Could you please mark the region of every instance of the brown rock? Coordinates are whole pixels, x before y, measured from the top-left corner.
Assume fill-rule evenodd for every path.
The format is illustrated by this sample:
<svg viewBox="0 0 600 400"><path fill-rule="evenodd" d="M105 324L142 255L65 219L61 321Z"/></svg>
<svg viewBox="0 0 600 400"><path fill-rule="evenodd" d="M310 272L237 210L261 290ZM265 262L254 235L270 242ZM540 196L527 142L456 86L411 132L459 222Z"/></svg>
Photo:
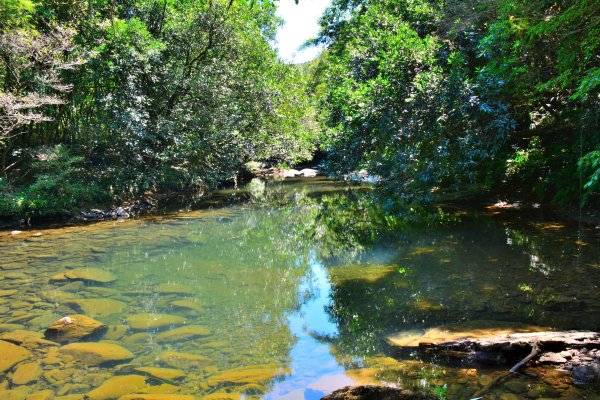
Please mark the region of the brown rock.
<svg viewBox="0 0 600 400"><path fill-rule="evenodd" d="M47 328L44 334L47 339L63 342L67 342L76 341L93 337L98 337L105 333L107 329L107 326L100 322L81 314L75 314L70 316L62 318L54 322L54 324Z"/></svg>
<svg viewBox="0 0 600 400"><path fill-rule="evenodd" d="M547 363L560 364L564 363L568 360L558 353L551 352L547 352L547 353L542 354L539 359L539 362L543 363Z"/></svg>
<svg viewBox="0 0 600 400"><path fill-rule="evenodd" d="M8 342L0 340L0 355L2 355L0 358L0 373L3 373L9 370L15 365L27 359L31 356L31 353L26 349Z"/></svg>
<svg viewBox="0 0 600 400"><path fill-rule="evenodd" d="M74 343L64 346L59 349L60 353L71 356L76 360L86 365L99 365L109 363L125 362L134 358L134 355L128 350L116 344L100 342L93 343Z"/></svg>
<svg viewBox="0 0 600 400"><path fill-rule="evenodd" d="M374 386L369 385L365 386L359 386L347 387L337 390L330 394L322 398L322 400L432 400L436 399L433 395L405 390L398 388L379 386Z"/></svg>

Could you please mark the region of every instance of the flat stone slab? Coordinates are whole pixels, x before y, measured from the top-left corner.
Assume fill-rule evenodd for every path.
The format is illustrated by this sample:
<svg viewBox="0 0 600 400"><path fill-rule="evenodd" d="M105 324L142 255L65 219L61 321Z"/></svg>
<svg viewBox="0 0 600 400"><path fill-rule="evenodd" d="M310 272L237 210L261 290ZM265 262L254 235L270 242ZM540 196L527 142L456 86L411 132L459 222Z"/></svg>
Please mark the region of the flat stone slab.
<svg viewBox="0 0 600 400"><path fill-rule="evenodd" d="M441 326L428 329L424 332L414 332L398 333L387 337L386 340L390 345L401 347L418 347L422 345L453 342L465 339L470 339L477 340L497 337L501 335L506 335L520 333L543 332L548 331L548 328L524 324L499 321L478 320L465 323L454 324Z"/></svg>
<svg viewBox="0 0 600 400"><path fill-rule="evenodd" d="M37 381L41 375L42 375L43 371L39 363L36 362L32 363L20 364L16 369L11 380L14 385L25 385L29 383Z"/></svg>
<svg viewBox="0 0 600 400"><path fill-rule="evenodd" d="M182 370L176 369L167 368L147 367L141 367L133 369L134 371L142 373L161 380L172 381L177 380L183 378L186 374Z"/></svg>
<svg viewBox="0 0 600 400"><path fill-rule="evenodd" d="M9 370L14 366L19 363L31 357L31 352L26 349L16 345L0 339L0 373L4 373Z"/></svg>
<svg viewBox="0 0 600 400"><path fill-rule="evenodd" d="M90 342L86 343L74 343L64 346L59 349L60 353L72 356L76 360L88 366L94 366L109 363L125 362L134 358L134 355L128 350L116 344L100 342Z"/></svg>
<svg viewBox="0 0 600 400"><path fill-rule="evenodd" d="M100 385L100 386L86 394L86 399L91 400L109 400L116 399L122 396L142 391L148 386L146 383L146 377L138 375L126 375L122 376L117 376L110 378Z"/></svg>
<svg viewBox="0 0 600 400"><path fill-rule="evenodd" d="M194 338L206 336L210 335L211 331L205 327L194 325L189 325L181 327L162 332L156 335L157 342L174 342Z"/></svg>
<svg viewBox="0 0 600 400"><path fill-rule="evenodd" d="M106 299L76 299L63 302L64 305L74 308L78 311L94 317L105 317L114 314L118 314L122 312L126 305L125 303L117 300L105 298Z"/></svg>
<svg viewBox="0 0 600 400"><path fill-rule="evenodd" d="M177 352L169 351L170 352L165 352L159 355L159 359L162 363L167 365L171 367L186 370L190 368L196 368L203 367L209 365L213 363L211 359L207 357L199 355L194 354Z"/></svg>
<svg viewBox="0 0 600 400"><path fill-rule="evenodd" d="M191 310L199 313L203 311L203 307L198 303L192 300L177 300L170 303L173 307L174 307L186 310Z"/></svg>
<svg viewBox="0 0 600 400"><path fill-rule="evenodd" d="M224 384L246 384L266 382L275 378L284 376L290 373L289 369L277 364L269 364L267 365L257 365L232 369L221 372L208 378L208 385L212 387Z"/></svg>

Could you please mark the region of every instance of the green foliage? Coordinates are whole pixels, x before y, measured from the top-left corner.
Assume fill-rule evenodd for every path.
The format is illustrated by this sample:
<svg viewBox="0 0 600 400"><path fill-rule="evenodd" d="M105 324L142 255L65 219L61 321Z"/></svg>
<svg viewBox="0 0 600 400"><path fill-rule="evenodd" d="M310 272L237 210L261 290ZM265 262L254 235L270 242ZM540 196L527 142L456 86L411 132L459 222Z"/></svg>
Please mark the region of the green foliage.
<svg viewBox="0 0 600 400"><path fill-rule="evenodd" d="M380 178L379 185L388 198L397 203L433 200L441 193L460 192L474 185L509 192L535 200L573 206L579 202L577 163L581 156L597 149L600 142L600 83L598 51L600 43L600 6L597 1L579 0L560 2L510 0L477 2L439 1L406 1L336 0L323 16L321 35L316 41L328 46L318 67L314 69L313 91L321 100L321 117L328 129L324 147L329 154L327 166L331 172L341 175L364 168ZM588 178L592 177L590 167L581 167Z"/></svg>
<svg viewBox="0 0 600 400"><path fill-rule="evenodd" d="M439 400L447 400L447 385L445 384L443 385L436 385L434 389L435 391L435 393Z"/></svg>
<svg viewBox="0 0 600 400"><path fill-rule="evenodd" d="M582 200L584 204L590 201L593 197L597 198L600 193L600 151L591 151L577 161L580 173L585 177L585 182L583 187L585 191L584 196Z"/></svg>
<svg viewBox="0 0 600 400"><path fill-rule="evenodd" d="M60 145L50 148L38 149L35 155L36 159L31 165L31 170L34 180L22 190L13 190L6 184L0 186L0 214L6 216L60 216L76 210L81 205L99 203L107 199L95 184L91 182L82 167L83 158L71 155L66 147Z"/></svg>
<svg viewBox="0 0 600 400"><path fill-rule="evenodd" d="M433 190L457 190L480 179L486 173L478 166L494 157L515 125L504 104L498 99L496 89L503 84L490 74L476 75L470 67L468 49L460 49L438 34L436 25L444 14L440 5L425 1L413 2L386 1L382 2L363 1L360 8L348 9L346 2L336 2L323 21L330 25L324 29L321 40L331 43L324 78L329 88L323 99L326 123L330 128L326 146L330 155L328 168L339 175L364 167L381 178L380 183L390 196L401 201L428 200ZM352 18L344 19L345 11L353 11Z"/></svg>
<svg viewBox="0 0 600 400"><path fill-rule="evenodd" d="M293 164L311 157L317 138L315 111L305 90L306 78L300 69L280 62L270 44L278 22L273 1L227 0L152 1L142 0L115 3L99 0L84 6L80 2L62 3L53 2L29 3L18 1L10 6L21 11L19 21L6 26L9 34L25 42L35 42L40 54L50 54L55 47L45 36L54 37L54 31L74 32L73 44L62 52L61 64L47 71L20 54L10 46L0 61L0 81L5 81L0 110L11 118L0 115L5 139L0 150L0 171L8 170L7 177L14 190L50 193L52 185L60 185L66 178L44 174L34 188L22 173L26 167L22 154L40 146L65 145L73 155L86 159L82 166L98 187L118 201L134 198L145 192L189 191L214 187L236 176L244 163L253 160ZM8 113L15 99L27 104L33 97L35 113ZM72 197L80 195L79 204L87 200L85 192L74 191ZM0 14L0 26L10 18ZM56 95L57 83L66 95ZM48 203L48 212L59 207ZM44 84L51 73L52 85Z"/></svg>

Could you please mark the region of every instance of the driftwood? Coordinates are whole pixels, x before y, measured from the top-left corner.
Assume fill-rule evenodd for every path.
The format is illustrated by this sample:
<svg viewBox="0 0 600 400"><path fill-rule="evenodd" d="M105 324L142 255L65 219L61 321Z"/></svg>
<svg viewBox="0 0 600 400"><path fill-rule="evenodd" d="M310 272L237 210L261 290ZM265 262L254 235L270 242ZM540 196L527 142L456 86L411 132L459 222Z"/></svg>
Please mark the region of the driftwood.
<svg viewBox="0 0 600 400"><path fill-rule="evenodd" d="M421 351L436 354L470 356L479 361L491 360L490 355L514 353L521 354L538 346L540 350L538 354L532 354L525 362L529 361L540 353L548 351L559 351L567 349L600 348L600 333L589 331L551 331L549 332L517 333L475 339L467 338L453 341L432 343L422 342L417 345Z"/></svg>

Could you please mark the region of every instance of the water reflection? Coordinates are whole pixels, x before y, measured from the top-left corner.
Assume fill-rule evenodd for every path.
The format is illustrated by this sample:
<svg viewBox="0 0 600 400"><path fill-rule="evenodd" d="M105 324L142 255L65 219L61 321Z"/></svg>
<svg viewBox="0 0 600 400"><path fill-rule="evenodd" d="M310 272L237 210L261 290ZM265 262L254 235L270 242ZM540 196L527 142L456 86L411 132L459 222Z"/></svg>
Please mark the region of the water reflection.
<svg viewBox="0 0 600 400"><path fill-rule="evenodd" d="M317 387L307 387L323 376L332 375L343 375L345 369L340 366L326 344L318 338L337 336L337 327L329 318L325 310L330 300L329 295L331 288L327 271L316 257L316 252L311 251L309 261L310 269L299 288L299 293L303 303L299 310L292 312L288 318L288 325L292 334L296 340L290 351L290 363L291 375L282 381L277 383L265 399L277 399L281 398L292 399L319 399L325 394ZM345 382L349 384L353 381L347 378ZM341 379L337 382L345 381Z"/></svg>
<svg viewBox="0 0 600 400"><path fill-rule="evenodd" d="M146 374L149 367L182 369L184 378L164 381L147 379L143 391L227 398L314 399L337 386L355 382L387 381L430 390L445 383L466 397L483 386L490 372L451 368L396 352L385 341L391 335L409 335L442 325L489 320L561 329L596 329L600 322L600 301L598 297L600 246L598 233L591 229L580 232L567 224L523 215L504 216L468 211L437 212L426 224L416 224L380 213L363 195L366 189L320 180L304 180L291 183L252 183L250 202L121 224L108 224L44 231L42 236L25 235L0 242L0 335L25 330L38 336L53 321L75 312L86 313L109 326L104 340L121 345L134 354L133 360L117 365L81 366L81 360L62 357L59 350L41 347L26 361L39 364L44 373L26 385L18 385L13 366L0 378L0 390L36 392L50 390L56 395L89 393L112 377ZM92 267L112 273L118 280L106 283L90 280L52 280L53 276L78 268Z"/></svg>

